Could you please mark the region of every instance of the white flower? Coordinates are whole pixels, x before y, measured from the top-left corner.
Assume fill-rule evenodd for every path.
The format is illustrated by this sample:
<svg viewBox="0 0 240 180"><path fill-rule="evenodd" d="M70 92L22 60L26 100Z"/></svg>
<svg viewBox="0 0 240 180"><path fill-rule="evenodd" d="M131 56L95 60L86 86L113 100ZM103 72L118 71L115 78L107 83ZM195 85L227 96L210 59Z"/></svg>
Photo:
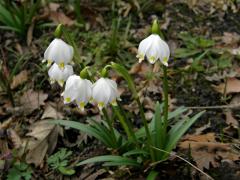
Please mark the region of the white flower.
<svg viewBox="0 0 240 180"><path fill-rule="evenodd" d="M63 70L59 68L59 67L55 62L50 68L48 72L48 74L50 78L51 83L55 82L56 81L58 82L60 86L63 86L64 82L68 79L69 76L73 75L73 67L69 65L66 65L64 69Z"/></svg>
<svg viewBox="0 0 240 180"><path fill-rule="evenodd" d="M44 54L44 59L48 61L48 65L51 65L53 61L54 62L59 65L60 68L63 69L64 69L65 65L71 62L71 61L73 57L73 47L64 42L63 40L56 38L50 44L46 50Z"/></svg>
<svg viewBox="0 0 240 180"><path fill-rule="evenodd" d="M116 82L107 78L100 78L99 80L94 83L92 93L93 102L97 103L98 106L101 111L103 107L104 107L109 103L113 104L111 105L116 105L116 100L118 97L117 86Z"/></svg>
<svg viewBox="0 0 240 180"><path fill-rule="evenodd" d="M83 79L79 76L75 75L73 75L69 77L66 82L65 89L62 95L64 98L64 103L66 104L75 101L80 109L83 111L84 110L84 106L90 101L92 94L92 84L89 80L85 79Z"/></svg>
<svg viewBox="0 0 240 180"><path fill-rule="evenodd" d="M170 54L170 52L168 44L160 38L160 36L156 34L153 34L151 35L140 42L138 49L138 53L137 57L139 60L139 62L143 61L146 55L147 60L152 64L154 64L158 59L166 66L168 66L168 61Z"/></svg>

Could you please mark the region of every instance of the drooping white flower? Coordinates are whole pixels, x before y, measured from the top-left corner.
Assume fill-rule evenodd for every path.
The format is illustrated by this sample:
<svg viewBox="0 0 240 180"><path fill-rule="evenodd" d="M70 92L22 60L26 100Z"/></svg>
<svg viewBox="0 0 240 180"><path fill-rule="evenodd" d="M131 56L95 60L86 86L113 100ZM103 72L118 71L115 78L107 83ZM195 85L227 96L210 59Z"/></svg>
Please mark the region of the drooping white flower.
<svg viewBox="0 0 240 180"><path fill-rule="evenodd" d="M100 79L96 81L93 85L92 95L93 101L94 102L97 104L100 110L104 107L109 103L113 104L111 105L116 105L116 100L118 97L117 86L116 82L107 78L100 78Z"/></svg>
<svg viewBox="0 0 240 180"><path fill-rule="evenodd" d="M138 52L137 57L139 60L139 62L143 61L145 57L146 57L148 61L152 64L154 64L158 59L166 66L168 66L168 61L170 54L170 52L168 44L160 38L160 36L156 34L152 34L140 42L138 49Z"/></svg>
<svg viewBox="0 0 240 180"><path fill-rule="evenodd" d="M46 50L44 54L44 60L46 60L48 61L48 65L51 65L53 61L54 62L59 65L60 68L63 69L64 69L65 65L71 62L71 61L73 57L73 47L69 45L62 40L57 38L55 38L50 44Z"/></svg>
<svg viewBox="0 0 240 180"><path fill-rule="evenodd" d="M55 62L50 68L48 72L48 74L50 78L51 83L55 82L56 80L60 86L63 86L64 82L68 79L69 76L73 75L74 71L73 73L73 67L69 65L66 65L64 69L63 70L59 68L59 67Z"/></svg>
<svg viewBox="0 0 240 180"><path fill-rule="evenodd" d="M85 79L83 79L79 76L75 75L72 75L67 79L64 92L63 91L62 95L64 98L64 103L67 104L71 102L76 102L78 106L82 111L84 110L84 106L88 103L92 96L92 84L89 80Z"/></svg>

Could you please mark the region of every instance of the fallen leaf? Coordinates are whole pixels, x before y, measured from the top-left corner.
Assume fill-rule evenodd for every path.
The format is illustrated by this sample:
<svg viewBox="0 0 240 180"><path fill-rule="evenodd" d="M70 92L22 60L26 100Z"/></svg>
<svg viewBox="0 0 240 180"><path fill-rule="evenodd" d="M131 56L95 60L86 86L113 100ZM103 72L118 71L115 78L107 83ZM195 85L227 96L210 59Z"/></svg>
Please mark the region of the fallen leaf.
<svg viewBox="0 0 240 180"><path fill-rule="evenodd" d="M240 80L239 80L235 78L228 78L227 80L227 84L225 85L225 83L222 83L217 86L213 86L216 91L222 94L224 94L225 88L225 86L226 86L226 94L232 93L236 93L240 92Z"/></svg>
<svg viewBox="0 0 240 180"><path fill-rule="evenodd" d="M11 129L8 129L8 133L11 139L11 140L13 143L15 149L19 149L22 145L22 141L18 134L17 134L15 130Z"/></svg>
<svg viewBox="0 0 240 180"><path fill-rule="evenodd" d="M67 16L62 12L57 12L51 11L49 17L49 19L53 21L54 23L58 24L62 24L67 26L71 26L76 22Z"/></svg>
<svg viewBox="0 0 240 180"><path fill-rule="evenodd" d="M225 113L226 119L226 123L229 125L233 126L235 128L239 128L239 122L234 118L231 110L227 110Z"/></svg>
<svg viewBox="0 0 240 180"><path fill-rule="evenodd" d="M195 133L193 134L198 135L199 135L205 130L211 127L211 124L209 120L208 124L206 124L203 126L199 128L195 129Z"/></svg>
<svg viewBox="0 0 240 180"><path fill-rule="evenodd" d="M57 125L53 124L50 124L48 120L44 120L34 123L30 128L31 132L30 132L26 135L30 138L26 138L23 144L23 149L24 147L27 151L26 160L27 163L32 163L36 165L36 166L40 166L41 165L46 154L51 154L54 150L56 146L59 133L60 134L61 134L62 128Z"/></svg>
<svg viewBox="0 0 240 180"><path fill-rule="evenodd" d="M64 117L61 112L57 111L57 109L50 104L48 103L45 107L45 109L43 114L41 118L42 119L47 119L45 118L52 119L63 119Z"/></svg>
<svg viewBox="0 0 240 180"><path fill-rule="evenodd" d="M150 65L149 67L146 63L142 62L143 63L135 63L130 70L129 73L132 74L146 75L147 72L151 72L152 71Z"/></svg>
<svg viewBox="0 0 240 180"><path fill-rule="evenodd" d="M24 108L24 109L26 113L30 113L36 109L38 109L40 106L46 104L43 102L47 99L48 95L43 93L42 91L34 91L31 89L27 91L21 96L23 97L20 97L20 102Z"/></svg>
<svg viewBox="0 0 240 180"><path fill-rule="evenodd" d="M187 135L179 145L180 149L188 150L190 146L191 154L198 167L203 170L204 168L209 169L210 165L210 164L214 167L218 167L220 164L218 160L222 160L227 159L233 161L240 160L240 154L236 152L232 149L230 144L216 142L214 133L207 133L209 134L199 135Z"/></svg>
<svg viewBox="0 0 240 180"><path fill-rule="evenodd" d="M13 77L13 79L11 85L11 89L15 89L16 88L20 85L21 85L27 81L28 79L28 71L24 70L20 72L20 73Z"/></svg>
<svg viewBox="0 0 240 180"><path fill-rule="evenodd" d="M240 40L240 35L235 32L233 33L228 32L224 32L222 39L223 42L228 45L237 45Z"/></svg>
<svg viewBox="0 0 240 180"><path fill-rule="evenodd" d="M52 11L57 11L59 9L60 5L61 4L50 2L49 5L49 9Z"/></svg>
<svg viewBox="0 0 240 180"><path fill-rule="evenodd" d="M93 173L84 180L94 180L98 179L99 176L107 172L105 169L99 169L101 170L96 170L98 171Z"/></svg>

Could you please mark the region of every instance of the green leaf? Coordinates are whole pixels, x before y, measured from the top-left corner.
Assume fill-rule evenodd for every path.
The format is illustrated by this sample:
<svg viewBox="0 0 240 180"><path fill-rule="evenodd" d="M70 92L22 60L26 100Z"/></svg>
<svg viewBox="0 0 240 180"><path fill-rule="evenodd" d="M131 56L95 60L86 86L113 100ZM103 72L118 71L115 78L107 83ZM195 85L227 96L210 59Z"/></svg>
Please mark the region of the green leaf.
<svg viewBox="0 0 240 180"><path fill-rule="evenodd" d="M111 65L112 68L118 73L127 81L129 89L132 91L133 97L133 98L137 97L137 92L133 81L131 76L129 74L127 69L123 66L119 64L112 62Z"/></svg>
<svg viewBox="0 0 240 180"><path fill-rule="evenodd" d="M52 120L54 121L49 121L49 123L52 123L62 125L76 129L86 133L87 134L91 136L93 136L97 139L99 140L107 146L109 146L109 144L108 140L103 137L102 137L101 133L94 128L88 125L86 125L82 123L73 121L63 120Z"/></svg>
<svg viewBox="0 0 240 180"><path fill-rule="evenodd" d="M7 178L7 180L20 180L21 178L21 172L15 168L11 168L8 173Z"/></svg>
<svg viewBox="0 0 240 180"><path fill-rule="evenodd" d="M175 50L175 57L178 58L185 58L193 56L203 51L200 49L193 49L183 48L179 48Z"/></svg>
<svg viewBox="0 0 240 180"><path fill-rule="evenodd" d="M104 156L99 156L88 159L81 162L77 164L78 166L91 163L105 162L108 163L114 162L116 164L121 165L125 164L123 165L139 166L140 166L140 164L136 162L136 161L129 158L124 157L120 156L112 155L102 155Z"/></svg>
<svg viewBox="0 0 240 180"><path fill-rule="evenodd" d="M114 147L114 141L113 137L114 138L109 129L107 129L106 125L107 124L103 125L100 123L99 123L92 119L93 120L89 120L93 123L92 126L92 127L96 129L100 134L108 143L108 147Z"/></svg>
<svg viewBox="0 0 240 180"><path fill-rule="evenodd" d="M171 119L176 117L185 112L189 109L183 106L181 106L179 107L175 110L173 112L169 112L168 119L168 120L172 120Z"/></svg>
<svg viewBox="0 0 240 180"><path fill-rule="evenodd" d="M105 162L103 165L103 166L139 166L139 164L137 165L136 164L135 162L123 161L121 162Z"/></svg>
<svg viewBox="0 0 240 180"><path fill-rule="evenodd" d="M68 176L75 174L75 170L73 169L63 167L59 167L58 169L61 173L65 175L70 175Z"/></svg>
<svg viewBox="0 0 240 180"><path fill-rule="evenodd" d="M172 112L169 112L168 119L169 120L170 120L178 116L188 110L188 109L182 106L178 108ZM139 129L135 132L135 134L137 138L138 139L142 138L146 136L144 127L143 127ZM150 131L150 132L154 133L154 127L155 119L153 118L151 122L148 124ZM163 104L160 104L160 108L162 112Z"/></svg>
<svg viewBox="0 0 240 180"><path fill-rule="evenodd" d="M158 101L155 107L155 111L154 116L152 121L154 122L154 126L153 130L154 128L153 139L153 146L157 147L158 148L162 148L164 144L165 140L164 137L166 137L166 134L163 133L166 132L162 129L164 129L164 124L162 118L162 110L159 103ZM155 151L155 154L157 158L158 159L160 155L159 156L159 151Z"/></svg>
<svg viewBox="0 0 240 180"><path fill-rule="evenodd" d="M188 119L188 120L183 121L183 123L180 123L174 127L174 130L170 130L168 134L167 143L165 148L163 149L168 152L172 151L172 150L176 145L179 140L190 127L205 111L203 111L197 114L193 117Z"/></svg>
<svg viewBox="0 0 240 180"><path fill-rule="evenodd" d="M134 149L136 150L132 150L125 153L122 155L125 157L133 155L141 154L144 155L148 155L149 153L147 151L138 149Z"/></svg>
<svg viewBox="0 0 240 180"><path fill-rule="evenodd" d="M157 176L159 173L160 172L152 171L154 170L150 171L149 175L147 176L146 180L155 180Z"/></svg>

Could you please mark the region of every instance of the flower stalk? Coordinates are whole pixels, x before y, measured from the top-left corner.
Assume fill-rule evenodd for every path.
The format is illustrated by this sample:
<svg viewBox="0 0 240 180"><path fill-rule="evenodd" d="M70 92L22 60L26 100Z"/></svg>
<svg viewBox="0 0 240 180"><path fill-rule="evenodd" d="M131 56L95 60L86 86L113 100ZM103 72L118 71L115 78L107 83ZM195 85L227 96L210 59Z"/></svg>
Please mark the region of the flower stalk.
<svg viewBox="0 0 240 180"><path fill-rule="evenodd" d="M165 136L162 139L164 142L161 143L163 144L167 143L165 142L167 138L166 136L167 136L168 118L168 87L167 70L167 65L168 65L167 61L164 60L168 60L168 58L166 59L163 58L162 62L163 76L163 99L164 103L163 114L163 131L164 131L162 135ZM157 18L156 20L154 20L152 27L152 33L160 36L161 34L160 28L159 25ZM169 55L167 56L169 57Z"/></svg>
<svg viewBox="0 0 240 180"><path fill-rule="evenodd" d="M164 120L164 133L163 133L166 137L167 132L168 122L168 87L167 72L167 67L163 65L163 85L164 101L164 108L163 112ZM167 137L162 138L165 140L166 138ZM163 145L165 143L164 141Z"/></svg>
<svg viewBox="0 0 240 180"><path fill-rule="evenodd" d="M105 118L109 127L111 134L113 138L114 143L114 147L118 148L117 147L117 140L115 132L114 133L113 123L110 118L105 107L104 109L103 107L102 111Z"/></svg>

